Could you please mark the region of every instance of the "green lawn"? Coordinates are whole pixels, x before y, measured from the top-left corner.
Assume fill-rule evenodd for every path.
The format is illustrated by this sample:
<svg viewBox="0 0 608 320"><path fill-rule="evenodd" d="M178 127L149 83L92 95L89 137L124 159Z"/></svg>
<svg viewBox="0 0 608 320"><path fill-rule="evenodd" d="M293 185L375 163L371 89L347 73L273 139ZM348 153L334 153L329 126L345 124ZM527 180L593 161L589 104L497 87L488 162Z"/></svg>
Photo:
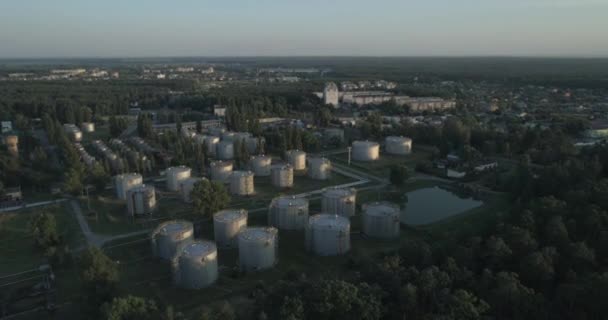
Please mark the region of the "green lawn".
<svg viewBox="0 0 608 320"><path fill-rule="evenodd" d="M83 239L79 226L69 210L64 203L51 206L24 210L20 210L8 213L0 213L0 275L4 275L13 273L28 269L36 268L40 265L46 263L45 254L34 246L33 239L30 232L29 225L35 213L42 212L48 212L55 216L60 234L66 244L73 249L80 247Z"/></svg>
<svg viewBox="0 0 608 320"><path fill-rule="evenodd" d="M381 153L380 158L375 161L367 162L351 161L351 167L381 177L388 177L391 165L404 164L413 170L418 163L430 160L430 153L422 150L415 150L412 154L404 156L389 155L387 154ZM347 153L329 156L331 160L344 165L348 163L348 157Z"/></svg>

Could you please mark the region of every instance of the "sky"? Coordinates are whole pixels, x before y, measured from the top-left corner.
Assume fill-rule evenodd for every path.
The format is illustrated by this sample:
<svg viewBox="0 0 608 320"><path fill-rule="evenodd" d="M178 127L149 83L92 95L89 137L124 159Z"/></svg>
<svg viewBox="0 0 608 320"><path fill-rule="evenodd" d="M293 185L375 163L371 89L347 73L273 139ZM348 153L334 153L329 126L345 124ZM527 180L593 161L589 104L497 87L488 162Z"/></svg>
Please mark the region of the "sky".
<svg viewBox="0 0 608 320"><path fill-rule="evenodd" d="M608 0L234 0L0 0L0 58L111 57L244 56L551 56L608 57Z"/></svg>

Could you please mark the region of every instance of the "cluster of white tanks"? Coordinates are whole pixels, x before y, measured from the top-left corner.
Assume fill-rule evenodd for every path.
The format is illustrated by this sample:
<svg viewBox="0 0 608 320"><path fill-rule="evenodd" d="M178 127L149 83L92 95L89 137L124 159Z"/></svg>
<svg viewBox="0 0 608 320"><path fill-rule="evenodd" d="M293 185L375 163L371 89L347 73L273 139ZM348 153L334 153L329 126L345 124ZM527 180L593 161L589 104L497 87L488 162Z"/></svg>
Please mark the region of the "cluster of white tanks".
<svg viewBox="0 0 608 320"><path fill-rule="evenodd" d="M390 136L385 138L385 149L388 154L399 155L407 155L411 153L412 147L412 139L407 137L395 136Z"/></svg>
<svg viewBox="0 0 608 320"><path fill-rule="evenodd" d="M278 244L278 229L271 227L248 227L241 231L238 235L239 265L241 270L246 271L255 271L270 268L276 264L276 255Z"/></svg>
<svg viewBox="0 0 608 320"><path fill-rule="evenodd" d="M389 239L398 238L400 231L400 208L398 205L388 202L372 202L374 203L369 203L362 206L362 230L365 235L376 238L385 239Z"/></svg>
<svg viewBox="0 0 608 320"><path fill-rule="evenodd" d="M210 286L217 281L218 277L217 247L213 242L207 241L198 240L191 242L182 244L176 251L176 253L172 260L172 271L174 284L179 287L189 289L198 289Z"/></svg>
<svg viewBox="0 0 608 320"><path fill-rule="evenodd" d="M148 185L143 184L132 188L127 191L127 209L129 216L137 216L149 214L152 214L156 207L157 202L156 201L155 190L154 186Z"/></svg>
<svg viewBox="0 0 608 320"><path fill-rule="evenodd" d="M166 169L165 173L167 189L171 191L176 192L180 191L181 183L185 180L191 177L191 168L184 166L178 166L176 167L170 167Z"/></svg>
<svg viewBox="0 0 608 320"><path fill-rule="evenodd" d="M135 187L143 184L143 179L142 175L135 173L128 173L126 174L122 174L118 175L114 178L117 197L122 200L127 200L127 192L131 189Z"/></svg>
<svg viewBox="0 0 608 320"><path fill-rule="evenodd" d="M237 236L243 229L247 227L247 221L248 215L246 210L223 210L214 214L213 218L214 226L214 237L218 246L223 247L233 247L237 245Z"/></svg>
<svg viewBox="0 0 608 320"><path fill-rule="evenodd" d="M294 176L294 170L292 166L288 164L284 165L275 165L271 166L271 182L273 186L281 188L290 188L293 186Z"/></svg>
<svg viewBox="0 0 608 320"><path fill-rule="evenodd" d="M211 171L210 176L211 174L211 180L219 182L224 183L228 182L233 171L233 166L232 162L228 162L219 160L220 161L215 161L210 164Z"/></svg>
<svg viewBox="0 0 608 320"><path fill-rule="evenodd" d="M316 254L322 256L328 256L344 254L350 250L350 222L348 218L341 216L330 214L320 214L310 217L305 232L305 242L307 249Z"/></svg>
<svg viewBox="0 0 608 320"><path fill-rule="evenodd" d="M82 122L81 125L81 130L86 133L91 133L95 131L95 124L91 122Z"/></svg>
<svg viewBox="0 0 608 320"><path fill-rule="evenodd" d="M187 203L191 203L192 201L191 194L194 187L197 183L201 181L206 178L195 177L191 177L181 181L180 186L180 190L182 197L183 201Z"/></svg>
<svg viewBox="0 0 608 320"><path fill-rule="evenodd" d="M221 141L215 146L217 147L216 154L217 158L221 160L230 160L234 159L234 143L231 141Z"/></svg>
<svg viewBox="0 0 608 320"><path fill-rule="evenodd" d="M254 156L250 157L249 165L250 169L254 172L255 176L270 176L271 170L272 159L270 156L262 155Z"/></svg>
<svg viewBox="0 0 608 320"><path fill-rule="evenodd" d="M355 215L356 205L356 189L332 188L328 188L323 192L322 201L322 211L323 213L350 217Z"/></svg>
<svg viewBox="0 0 608 320"><path fill-rule="evenodd" d="M230 178L230 190L233 195L246 196L255 194L254 185L254 173L251 171L233 171L233 172Z"/></svg>
<svg viewBox="0 0 608 320"><path fill-rule="evenodd" d="M287 163L288 162L293 168L293 170L300 171L305 170L306 168L306 154L304 151L298 150L290 150L286 152Z"/></svg>
<svg viewBox="0 0 608 320"><path fill-rule="evenodd" d="M308 159L308 177L315 180L328 180L331 176L331 172L332 168L331 161L326 158L320 157L316 157Z"/></svg>
<svg viewBox="0 0 608 320"><path fill-rule="evenodd" d="M180 245L186 243L193 241L194 231L192 223L184 220L172 220L161 224L151 233L151 243L154 255L166 260L172 260Z"/></svg>
<svg viewBox="0 0 608 320"><path fill-rule="evenodd" d="M69 139L74 142L80 142L82 139L82 132L76 125L67 123L63 125L64 131L68 136Z"/></svg>
<svg viewBox="0 0 608 320"><path fill-rule="evenodd" d="M298 198L291 196L281 196L273 199L269 207L268 216L268 224L277 228L287 230L294 230L303 229L307 224L309 217L309 201L305 198Z"/></svg>
<svg viewBox="0 0 608 320"><path fill-rule="evenodd" d="M262 138L252 137L247 137L244 142L249 153L250 154L256 154L258 150L258 147L260 143L264 143Z"/></svg>
<svg viewBox="0 0 608 320"><path fill-rule="evenodd" d="M216 136L207 136L204 140L205 145L206 149L208 155L215 156L216 154L217 145L219 144L220 140L220 138Z"/></svg>
<svg viewBox="0 0 608 320"><path fill-rule="evenodd" d="M353 160L366 162L378 160L380 151L380 146L377 142L369 141L354 141L352 144L352 156Z"/></svg>

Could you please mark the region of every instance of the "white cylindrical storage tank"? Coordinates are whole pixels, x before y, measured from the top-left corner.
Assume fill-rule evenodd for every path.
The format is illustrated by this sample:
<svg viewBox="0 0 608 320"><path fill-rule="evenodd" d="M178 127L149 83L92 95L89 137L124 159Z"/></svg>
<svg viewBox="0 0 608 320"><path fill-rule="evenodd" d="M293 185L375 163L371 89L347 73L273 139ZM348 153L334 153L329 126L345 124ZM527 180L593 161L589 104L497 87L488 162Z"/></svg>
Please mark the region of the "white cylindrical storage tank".
<svg viewBox="0 0 608 320"><path fill-rule="evenodd" d="M308 160L308 175L311 179L320 180L328 180L331 176L331 170L332 168L331 161L326 158L319 158L315 157Z"/></svg>
<svg viewBox="0 0 608 320"><path fill-rule="evenodd" d="M234 145L232 141L222 141L217 144L217 149L216 154L218 159L223 160L230 160L234 158Z"/></svg>
<svg viewBox="0 0 608 320"><path fill-rule="evenodd" d="M237 236L247 225L247 219L248 215L246 210L240 209L242 210L223 210L215 213L213 217L214 225L214 235L217 245L221 247L235 247L237 244Z"/></svg>
<svg viewBox="0 0 608 320"><path fill-rule="evenodd" d="M221 137L222 133L223 133L227 130L223 127L211 127L207 129L207 133L208 131L209 135L212 135L217 137Z"/></svg>
<svg viewBox="0 0 608 320"><path fill-rule="evenodd" d="M291 196L284 196L273 199L269 207L268 218L268 224L277 228L287 230L296 230L305 228L309 218L309 201L305 198L298 198Z"/></svg>
<svg viewBox="0 0 608 320"><path fill-rule="evenodd" d="M218 277L217 247L213 242L199 240L186 244L182 244L177 250L172 262L173 281L176 286L187 289L199 289L207 287L211 285L217 281Z"/></svg>
<svg viewBox="0 0 608 320"><path fill-rule="evenodd" d="M194 142L198 145L203 145L205 144L205 140L209 137L208 136L200 134L195 134L193 138Z"/></svg>
<svg viewBox="0 0 608 320"><path fill-rule="evenodd" d="M220 142L220 138L216 136L208 136L204 139L206 150L208 155L215 156L218 143Z"/></svg>
<svg viewBox="0 0 608 320"><path fill-rule="evenodd" d="M191 177L191 168L184 166L180 166L176 167L170 167L166 169L165 174L167 186L167 189L175 192L180 191L181 182Z"/></svg>
<svg viewBox="0 0 608 320"><path fill-rule="evenodd" d="M324 191L322 198L322 212L328 214L332 214L344 216L349 217L355 215L356 205L356 190L351 188L352 189L334 188L329 188Z"/></svg>
<svg viewBox="0 0 608 320"><path fill-rule="evenodd" d="M226 131L221 133L221 141L230 142L234 142L235 134L235 132L230 131Z"/></svg>
<svg viewBox="0 0 608 320"><path fill-rule="evenodd" d="M354 141L352 144L352 156L353 160L358 161L376 161L379 157L379 151L380 147L378 143L370 141Z"/></svg>
<svg viewBox="0 0 608 320"><path fill-rule="evenodd" d="M232 162L220 161L215 161L210 164L211 170L211 180L224 183L228 182L233 171L233 166Z"/></svg>
<svg viewBox="0 0 608 320"><path fill-rule="evenodd" d="M294 170L298 171L305 170L306 168L306 154L304 151L298 150L290 150L286 152L286 156L288 163L292 166Z"/></svg>
<svg viewBox="0 0 608 320"><path fill-rule="evenodd" d="M194 188L195 184L203 180L205 178L195 177L190 177L180 182L180 191L184 202L188 203L192 202L191 195L191 193Z"/></svg>
<svg viewBox="0 0 608 320"><path fill-rule="evenodd" d="M127 200L127 194L128 190L143 183L143 178L140 174L134 173L129 173L125 174L116 175L114 179L115 181L115 186L118 199Z"/></svg>
<svg viewBox="0 0 608 320"><path fill-rule="evenodd" d="M319 214L311 217L306 227L305 238L307 249L316 254L322 256L328 256L344 254L350 250L350 222L348 218L336 215L324 214Z"/></svg>
<svg viewBox="0 0 608 320"><path fill-rule="evenodd" d="M244 229L238 236L239 260L240 269L244 271L254 271L261 270L273 267L276 262L276 253L278 246L278 229L271 227L250 227Z"/></svg>
<svg viewBox="0 0 608 320"><path fill-rule="evenodd" d="M362 220L362 230L365 235L376 238L387 239L398 238L400 231L400 208L398 205L388 202L375 202L363 205Z"/></svg>
<svg viewBox="0 0 608 320"><path fill-rule="evenodd" d="M239 141L242 143L246 143L247 139L251 137L251 133L247 132L235 132L233 138L233 140L234 142Z"/></svg>
<svg viewBox="0 0 608 320"><path fill-rule="evenodd" d="M86 133L90 133L95 131L95 124L91 122L85 122L81 123L81 130Z"/></svg>
<svg viewBox="0 0 608 320"><path fill-rule="evenodd" d="M156 207L156 203L155 190L154 186L148 185L140 185L127 190L127 207L129 216L136 216L141 215L150 214L154 211Z"/></svg>
<svg viewBox="0 0 608 320"><path fill-rule="evenodd" d="M161 224L152 232L151 237L152 247L154 255L163 259L170 260L173 258L179 245L193 241L193 224L190 222L182 220L171 220L173 221L168 221Z"/></svg>
<svg viewBox="0 0 608 320"><path fill-rule="evenodd" d="M387 154L400 155L407 155L411 153L412 147L412 139L406 137L396 136L390 136L385 138L385 146Z"/></svg>
<svg viewBox="0 0 608 320"><path fill-rule="evenodd" d="M254 194L254 173L251 171L233 171L230 180L230 190L233 195L245 196Z"/></svg>
<svg viewBox="0 0 608 320"><path fill-rule="evenodd" d="M272 157L264 155L257 156L251 156L249 164L250 169L254 172L255 176L270 176L271 172Z"/></svg>
<svg viewBox="0 0 608 320"><path fill-rule="evenodd" d="M249 154L256 154L258 150L258 147L262 138L252 137L247 137L245 141L246 147Z"/></svg>
<svg viewBox="0 0 608 320"><path fill-rule="evenodd" d="M271 181L273 186L281 188L289 188L293 186L293 166L286 164L288 165L275 165L271 166Z"/></svg>

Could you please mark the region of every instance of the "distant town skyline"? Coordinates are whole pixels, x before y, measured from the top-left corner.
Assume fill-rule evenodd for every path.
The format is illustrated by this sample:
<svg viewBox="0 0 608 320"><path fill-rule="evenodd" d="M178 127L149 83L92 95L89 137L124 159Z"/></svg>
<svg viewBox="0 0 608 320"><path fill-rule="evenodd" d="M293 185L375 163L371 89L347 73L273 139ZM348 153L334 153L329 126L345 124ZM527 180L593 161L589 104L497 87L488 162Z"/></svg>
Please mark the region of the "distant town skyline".
<svg viewBox="0 0 608 320"><path fill-rule="evenodd" d="M126 57L239 56L513 56L608 57L608 44L606 40L608 0L465 0L456 2L447 0L414 1L410 0L381 0L377 1L347 0L324 1L266 0L201 1L187 0L172 2L157 0L140 1L18 0L0 1L0 58Z"/></svg>

